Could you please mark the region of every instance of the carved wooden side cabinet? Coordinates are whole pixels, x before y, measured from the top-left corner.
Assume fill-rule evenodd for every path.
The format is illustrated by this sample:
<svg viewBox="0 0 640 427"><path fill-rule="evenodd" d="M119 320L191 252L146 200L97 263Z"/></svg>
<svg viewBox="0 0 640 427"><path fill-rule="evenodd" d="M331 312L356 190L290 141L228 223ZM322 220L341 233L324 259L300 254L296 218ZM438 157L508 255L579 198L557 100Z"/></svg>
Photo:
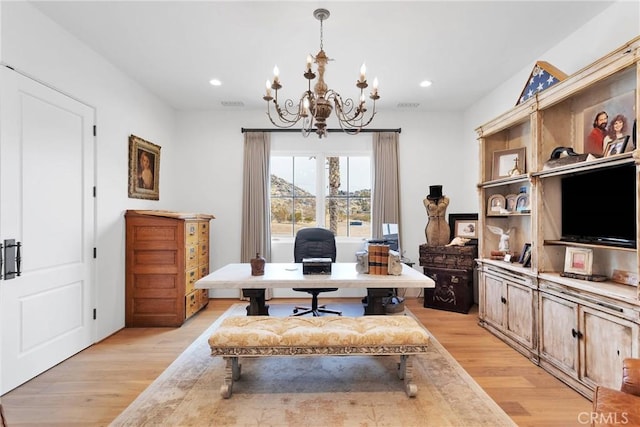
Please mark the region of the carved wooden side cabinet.
<svg viewBox="0 0 640 427"><path fill-rule="evenodd" d="M208 293L206 289L195 289L194 285L197 280L209 273L209 227L214 215L151 210L128 210L125 215L126 225L126 286L125 323L126 327L177 327L208 304Z"/></svg>
<svg viewBox="0 0 640 427"><path fill-rule="evenodd" d="M473 293L473 281L475 260L477 256L477 246L432 246L424 244L419 247L420 259L420 265L423 266L424 274L436 281L435 288L425 288L424 307L434 308L464 313L468 313L474 302Z"/></svg>

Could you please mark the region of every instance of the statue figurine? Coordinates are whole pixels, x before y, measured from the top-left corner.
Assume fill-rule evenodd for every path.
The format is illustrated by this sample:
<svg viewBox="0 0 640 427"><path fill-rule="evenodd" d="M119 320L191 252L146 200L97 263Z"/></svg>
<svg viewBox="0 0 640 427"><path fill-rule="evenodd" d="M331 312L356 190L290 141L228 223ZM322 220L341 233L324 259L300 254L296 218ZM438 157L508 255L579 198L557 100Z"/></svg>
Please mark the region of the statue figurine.
<svg viewBox="0 0 640 427"><path fill-rule="evenodd" d="M498 250L504 252L509 252L509 243L510 233L513 229L512 227L506 231L499 227L487 225L488 229L495 234L499 235L500 237L499 243Z"/></svg>
<svg viewBox="0 0 640 427"><path fill-rule="evenodd" d="M445 245L449 242L450 232L449 226L445 219L446 215L446 211L449 203L449 198L442 194L442 185L430 186L430 193L426 197L423 202L427 212L428 218L428 222L425 231L425 236L427 241L427 245L432 246L440 246Z"/></svg>

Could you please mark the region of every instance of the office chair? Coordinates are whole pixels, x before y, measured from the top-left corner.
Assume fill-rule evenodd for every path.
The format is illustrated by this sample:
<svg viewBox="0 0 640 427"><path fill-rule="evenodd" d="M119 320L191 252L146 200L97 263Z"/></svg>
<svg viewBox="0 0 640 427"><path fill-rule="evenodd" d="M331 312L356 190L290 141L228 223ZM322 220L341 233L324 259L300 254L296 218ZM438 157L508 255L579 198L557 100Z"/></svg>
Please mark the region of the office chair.
<svg viewBox="0 0 640 427"><path fill-rule="evenodd" d="M322 228L304 228L297 232L294 244L294 259L296 263L301 263L303 258L330 258L334 263L336 259L336 244L334 234L329 230ZM318 297L319 293L337 291L337 288L293 288L294 291L306 292L312 295L312 302L311 307L296 306L293 311L295 316L299 316L311 313L315 316L320 316L320 313L330 313L339 315L343 314L339 311L327 309L325 305L318 305Z"/></svg>

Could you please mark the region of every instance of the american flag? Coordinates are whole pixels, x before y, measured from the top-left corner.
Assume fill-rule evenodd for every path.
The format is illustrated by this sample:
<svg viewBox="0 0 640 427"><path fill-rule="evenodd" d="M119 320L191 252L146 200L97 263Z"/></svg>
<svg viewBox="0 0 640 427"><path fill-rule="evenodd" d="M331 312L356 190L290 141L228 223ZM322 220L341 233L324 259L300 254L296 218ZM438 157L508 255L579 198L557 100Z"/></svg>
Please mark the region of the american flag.
<svg viewBox="0 0 640 427"><path fill-rule="evenodd" d="M523 103L537 93L542 91L562 80L567 76L563 73L555 69L551 65L546 68L551 68L555 75L552 75L547 69L543 68L546 63L540 61L536 63L527 83L524 88L516 105Z"/></svg>

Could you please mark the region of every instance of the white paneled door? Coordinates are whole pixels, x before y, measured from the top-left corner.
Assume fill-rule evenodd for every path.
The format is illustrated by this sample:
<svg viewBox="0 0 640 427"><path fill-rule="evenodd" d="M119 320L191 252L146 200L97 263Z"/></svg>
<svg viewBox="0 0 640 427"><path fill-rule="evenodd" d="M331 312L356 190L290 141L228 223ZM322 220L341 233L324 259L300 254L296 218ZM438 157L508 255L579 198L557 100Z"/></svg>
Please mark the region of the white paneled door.
<svg viewBox="0 0 640 427"><path fill-rule="evenodd" d="M0 237L3 261L0 289L0 393L5 393L92 344L95 336L94 304L95 164L94 109L2 65L0 73Z"/></svg>

